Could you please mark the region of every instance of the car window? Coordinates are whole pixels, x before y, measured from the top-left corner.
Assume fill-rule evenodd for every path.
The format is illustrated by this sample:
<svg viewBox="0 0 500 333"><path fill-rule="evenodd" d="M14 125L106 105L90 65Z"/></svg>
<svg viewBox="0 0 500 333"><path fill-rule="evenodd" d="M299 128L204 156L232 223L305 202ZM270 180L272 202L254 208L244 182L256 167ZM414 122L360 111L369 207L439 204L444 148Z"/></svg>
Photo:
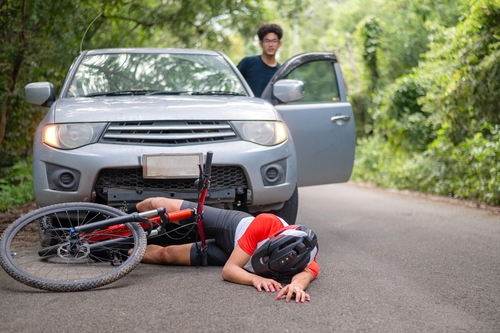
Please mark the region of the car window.
<svg viewBox="0 0 500 333"><path fill-rule="evenodd" d="M301 65L288 74L284 79L293 79L302 81L304 85L304 98L298 102L292 103L294 104L307 103L340 101L340 95L333 63L329 61L315 61Z"/></svg>
<svg viewBox="0 0 500 333"><path fill-rule="evenodd" d="M127 91L163 91L186 92L221 91L247 95L240 81L232 69L223 57L218 55L184 54L164 54L152 53L148 54L128 53L121 54L108 54L90 55L84 58L80 64L74 76L69 89L69 96L83 96L108 92Z"/></svg>

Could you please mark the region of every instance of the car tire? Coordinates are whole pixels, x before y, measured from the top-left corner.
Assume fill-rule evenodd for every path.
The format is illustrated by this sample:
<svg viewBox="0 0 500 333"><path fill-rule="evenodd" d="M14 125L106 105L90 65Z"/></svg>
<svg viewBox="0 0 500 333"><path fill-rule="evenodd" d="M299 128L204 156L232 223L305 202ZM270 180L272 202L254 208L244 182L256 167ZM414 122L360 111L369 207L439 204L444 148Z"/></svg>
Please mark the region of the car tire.
<svg viewBox="0 0 500 333"><path fill-rule="evenodd" d="M292 195L284 204L282 208L278 210L272 211L270 212L280 217L285 220L288 224L292 225L295 224L297 216L298 210L298 202L299 204L298 195L298 189L297 184Z"/></svg>

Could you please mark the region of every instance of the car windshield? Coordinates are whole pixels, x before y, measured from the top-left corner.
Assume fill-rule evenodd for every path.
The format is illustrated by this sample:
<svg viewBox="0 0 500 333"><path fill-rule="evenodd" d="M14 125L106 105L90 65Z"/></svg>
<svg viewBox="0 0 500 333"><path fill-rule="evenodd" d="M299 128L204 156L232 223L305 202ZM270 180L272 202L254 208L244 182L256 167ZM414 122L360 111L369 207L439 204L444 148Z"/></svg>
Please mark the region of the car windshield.
<svg viewBox="0 0 500 333"><path fill-rule="evenodd" d="M110 54L87 55L80 64L69 87L68 96L73 97L85 96L87 97L102 96L166 94L225 95L247 95L240 81L225 59L219 55L193 54L163 53L116 53Z"/></svg>

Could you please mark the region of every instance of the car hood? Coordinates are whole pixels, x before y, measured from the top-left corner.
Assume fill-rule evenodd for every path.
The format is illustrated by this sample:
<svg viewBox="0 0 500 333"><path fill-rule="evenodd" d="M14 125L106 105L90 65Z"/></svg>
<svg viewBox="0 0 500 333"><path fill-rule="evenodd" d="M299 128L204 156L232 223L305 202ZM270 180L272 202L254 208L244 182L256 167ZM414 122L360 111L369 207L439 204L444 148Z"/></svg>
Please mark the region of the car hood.
<svg viewBox="0 0 500 333"><path fill-rule="evenodd" d="M259 98L232 96L186 96L134 96L79 98L68 98L60 99L52 105L53 119L54 123L75 122L93 122L159 120L184 120L188 119L199 120L275 120L280 119L278 113L271 104Z"/></svg>

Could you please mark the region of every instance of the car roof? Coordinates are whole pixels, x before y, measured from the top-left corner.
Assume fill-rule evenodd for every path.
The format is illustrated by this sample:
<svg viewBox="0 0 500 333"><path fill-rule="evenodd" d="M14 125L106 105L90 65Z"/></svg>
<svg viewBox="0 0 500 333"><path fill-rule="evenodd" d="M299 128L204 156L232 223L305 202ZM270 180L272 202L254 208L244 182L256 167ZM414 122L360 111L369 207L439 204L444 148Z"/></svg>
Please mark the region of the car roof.
<svg viewBox="0 0 500 333"><path fill-rule="evenodd" d="M209 50L193 49L181 48L109 48L105 49L101 49L87 50L83 52L88 55L103 54L126 53L161 53L191 54L216 55L220 55L220 52L213 51Z"/></svg>

